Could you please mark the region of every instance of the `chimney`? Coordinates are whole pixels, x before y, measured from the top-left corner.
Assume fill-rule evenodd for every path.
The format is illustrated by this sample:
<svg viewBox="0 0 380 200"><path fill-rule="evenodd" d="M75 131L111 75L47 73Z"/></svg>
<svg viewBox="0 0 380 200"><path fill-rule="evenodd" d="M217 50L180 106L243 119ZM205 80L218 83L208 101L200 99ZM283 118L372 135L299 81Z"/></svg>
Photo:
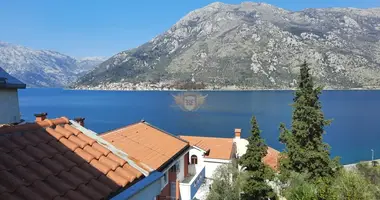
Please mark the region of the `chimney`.
<svg viewBox="0 0 380 200"><path fill-rule="evenodd" d="M34 114L35 118L36 117L35 121L38 122L45 120L48 114L49 113L40 113L38 114Z"/></svg>
<svg viewBox="0 0 380 200"><path fill-rule="evenodd" d="M240 156L241 140L240 141L241 137L241 129L237 128L235 128L235 136L233 140L233 141L235 145L235 153L237 158L241 157Z"/></svg>
<svg viewBox="0 0 380 200"><path fill-rule="evenodd" d="M236 128L235 131L235 137L236 139L240 139L241 135L241 129Z"/></svg>
<svg viewBox="0 0 380 200"><path fill-rule="evenodd" d="M74 119L74 120L82 126L84 127L84 122L85 118L78 117Z"/></svg>

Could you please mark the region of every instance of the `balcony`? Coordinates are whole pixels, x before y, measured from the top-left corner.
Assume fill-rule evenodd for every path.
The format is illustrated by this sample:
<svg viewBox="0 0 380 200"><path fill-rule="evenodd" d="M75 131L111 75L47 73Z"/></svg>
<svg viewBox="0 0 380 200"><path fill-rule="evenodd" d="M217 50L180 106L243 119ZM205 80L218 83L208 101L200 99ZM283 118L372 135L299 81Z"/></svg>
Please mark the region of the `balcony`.
<svg viewBox="0 0 380 200"><path fill-rule="evenodd" d="M189 165L189 173L187 177L185 177L183 181L179 184L180 186L180 191L181 199L184 200L193 199L198 190L204 181L205 177L205 166L195 165Z"/></svg>

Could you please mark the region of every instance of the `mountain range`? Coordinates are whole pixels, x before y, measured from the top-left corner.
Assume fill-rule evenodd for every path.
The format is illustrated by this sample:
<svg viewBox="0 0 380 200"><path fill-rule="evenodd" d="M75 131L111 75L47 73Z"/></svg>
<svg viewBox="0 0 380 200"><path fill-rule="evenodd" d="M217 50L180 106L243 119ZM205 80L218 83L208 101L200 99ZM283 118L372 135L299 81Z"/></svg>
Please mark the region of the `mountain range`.
<svg viewBox="0 0 380 200"><path fill-rule="evenodd" d="M101 63L106 60L106 58L100 57L90 57L78 59L53 51L45 50L36 50L18 45L11 44L3 42L0 42L0 68L1 68L27 85L27 87L65 87L71 84L77 80L77 78L81 76Z"/></svg>
<svg viewBox="0 0 380 200"><path fill-rule="evenodd" d="M307 9L299 11L291 11L263 3L244 2L236 5L232 5L217 2L191 12L181 19L168 30L142 45L116 54L82 77L74 84L73 88L86 89L92 88L105 89L128 89L133 88L137 85L144 85L148 87L170 87L174 88L183 87L183 83L198 83L206 88L239 88L272 89L293 88L296 84L299 71L299 65L305 61L310 64L312 74L316 82L328 88L378 88L380 84L380 8L361 9L353 8L339 8ZM45 54L54 54L49 51Z"/></svg>

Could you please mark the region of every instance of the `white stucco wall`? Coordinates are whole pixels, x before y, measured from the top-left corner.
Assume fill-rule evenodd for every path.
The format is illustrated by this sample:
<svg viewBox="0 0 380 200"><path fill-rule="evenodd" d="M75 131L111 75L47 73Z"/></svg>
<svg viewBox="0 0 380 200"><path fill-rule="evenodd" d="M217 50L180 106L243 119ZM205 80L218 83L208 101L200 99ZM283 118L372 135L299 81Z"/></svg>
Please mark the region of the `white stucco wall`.
<svg viewBox="0 0 380 200"><path fill-rule="evenodd" d="M202 165L203 167L204 163L204 158L203 156L204 152L196 148L192 147L189 152L189 162L191 165L191 157L192 155L196 155L198 159L198 165Z"/></svg>
<svg viewBox="0 0 380 200"><path fill-rule="evenodd" d="M192 147L189 152L189 161L191 164L191 157L192 155L196 155L198 159L198 166L205 166L205 177L208 178L213 178L213 175L215 171L220 165L228 163L231 163L231 160L214 159L206 158L204 156L204 151L201 150L195 147ZM190 169L189 172L191 171Z"/></svg>
<svg viewBox="0 0 380 200"><path fill-rule="evenodd" d="M0 124L5 124L19 122L20 120L20 112L19 107L18 94L17 89L0 89Z"/></svg>
<svg viewBox="0 0 380 200"><path fill-rule="evenodd" d="M185 155L181 156L179 161L180 171L177 175L177 179L180 181L182 181L184 178L184 162L185 156L183 156Z"/></svg>
<svg viewBox="0 0 380 200"><path fill-rule="evenodd" d="M239 157L243 156L246 153L247 149L247 145L249 144L248 140L244 139L239 137L240 138L234 138L234 142L236 143L236 148L237 148L236 150Z"/></svg>
<svg viewBox="0 0 380 200"><path fill-rule="evenodd" d="M212 159L204 159L205 167L205 177L208 178L213 178L213 175L216 170L219 166L227 164L232 162L230 160Z"/></svg>

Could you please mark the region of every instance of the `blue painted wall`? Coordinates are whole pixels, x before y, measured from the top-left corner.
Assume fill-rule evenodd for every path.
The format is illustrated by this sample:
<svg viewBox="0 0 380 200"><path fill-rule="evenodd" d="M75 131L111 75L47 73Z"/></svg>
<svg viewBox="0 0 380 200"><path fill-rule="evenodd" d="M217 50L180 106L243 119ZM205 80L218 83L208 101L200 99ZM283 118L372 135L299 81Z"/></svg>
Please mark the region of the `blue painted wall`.
<svg viewBox="0 0 380 200"><path fill-rule="evenodd" d="M204 181L205 177L205 166L199 174L195 181L191 184L191 199L193 199L196 193Z"/></svg>
<svg viewBox="0 0 380 200"><path fill-rule="evenodd" d="M160 172L153 172L148 176L144 178L130 187L113 198L111 199L114 200L153 200L155 196L159 195L161 191L161 180L160 178L164 175Z"/></svg>

